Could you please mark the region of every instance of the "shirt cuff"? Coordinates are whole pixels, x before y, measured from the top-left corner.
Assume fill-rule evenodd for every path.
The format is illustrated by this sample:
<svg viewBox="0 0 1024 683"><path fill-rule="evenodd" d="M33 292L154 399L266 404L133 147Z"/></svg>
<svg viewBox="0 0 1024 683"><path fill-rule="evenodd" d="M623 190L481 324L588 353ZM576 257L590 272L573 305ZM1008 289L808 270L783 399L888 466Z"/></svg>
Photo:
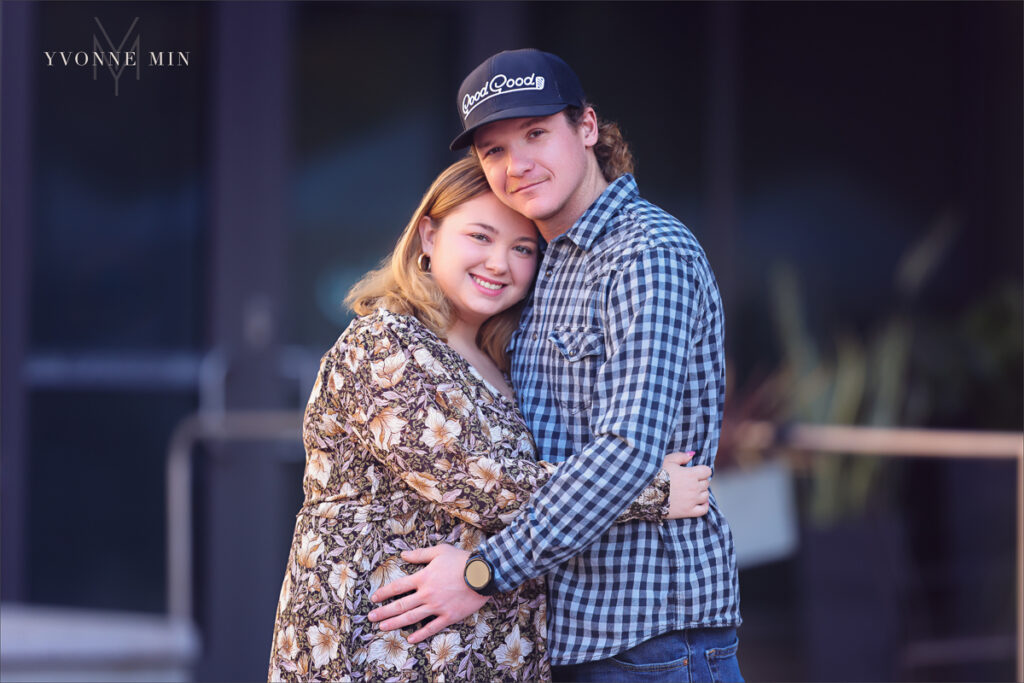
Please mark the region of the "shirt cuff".
<svg viewBox="0 0 1024 683"><path fill-rule="evenodd" d="M501 539L500 534L484 541L475 551L483 556L492 566L494 578L494 583L499 592L507 592L513 590L530 578L529 567L518 553L514 552L517 546L514 542L505 542Z"/></svg>

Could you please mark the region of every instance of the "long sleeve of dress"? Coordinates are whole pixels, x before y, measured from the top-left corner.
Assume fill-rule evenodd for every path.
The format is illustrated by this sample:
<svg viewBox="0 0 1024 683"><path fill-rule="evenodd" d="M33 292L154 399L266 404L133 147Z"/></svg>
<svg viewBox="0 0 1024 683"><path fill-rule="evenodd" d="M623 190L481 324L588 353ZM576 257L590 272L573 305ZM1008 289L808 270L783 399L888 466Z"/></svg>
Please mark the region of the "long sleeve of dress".
<svg viewBox="0 0 1024 683"><path fill-rule="evenodd" d="M533 442L527 437L514 438L497 424L497 417L513 409L483 385L457 353L433 337L415 333L422 326L414 319L385 313L372 323L356 324L336 347L333 362L325 363L321 377L326 407L352 439L419 495L450 514L488 532L496 532L508 525L557 469L557 465L533 459ZM615 523L639 520L662 522L668 511L669 476L662 470L628 507Z"/></svg>

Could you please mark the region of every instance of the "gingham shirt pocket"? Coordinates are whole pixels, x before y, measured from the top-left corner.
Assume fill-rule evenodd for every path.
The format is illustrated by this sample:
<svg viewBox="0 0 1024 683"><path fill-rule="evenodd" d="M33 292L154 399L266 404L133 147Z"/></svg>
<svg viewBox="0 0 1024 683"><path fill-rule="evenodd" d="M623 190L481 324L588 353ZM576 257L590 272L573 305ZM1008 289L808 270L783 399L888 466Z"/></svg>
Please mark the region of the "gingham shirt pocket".
<svg viewBox="0 0 1024 683"><path fill-rule="evenodd" d="M574 414L589 409L592 403L594 379L598 368L605 358L605 344L603 332L599 329L591 328L564 328L554 330L549 333L548 340L552 345L556 371L548 375L553 378L555 397L560 406Z"/></svg>

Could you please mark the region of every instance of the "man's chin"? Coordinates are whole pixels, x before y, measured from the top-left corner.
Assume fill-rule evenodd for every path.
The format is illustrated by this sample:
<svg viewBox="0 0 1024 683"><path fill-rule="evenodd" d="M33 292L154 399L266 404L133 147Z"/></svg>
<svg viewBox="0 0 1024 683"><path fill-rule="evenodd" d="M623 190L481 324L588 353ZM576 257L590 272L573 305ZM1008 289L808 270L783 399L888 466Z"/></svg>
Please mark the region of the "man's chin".
<svg viewBox="0 0 1024 683"><path fill-rule="evenodd" d="M556 213L543 203L535 199L531 199L524 201L515 201L515 196L512 196L513 201L507 205L516 212L533 221L545 221Z"/></svg>

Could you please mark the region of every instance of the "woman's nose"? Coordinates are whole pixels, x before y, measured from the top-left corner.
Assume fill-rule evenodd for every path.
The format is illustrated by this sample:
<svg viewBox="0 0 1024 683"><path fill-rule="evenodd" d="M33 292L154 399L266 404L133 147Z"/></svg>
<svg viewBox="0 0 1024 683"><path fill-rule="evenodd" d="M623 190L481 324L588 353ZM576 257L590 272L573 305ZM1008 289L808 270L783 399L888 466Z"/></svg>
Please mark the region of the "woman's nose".
<svg viewBox="0 0 1024 683"><path fill-rule="evenodd" d="M508 260L503 249L496 248L489 251L487 259L484 266L490 271L497 274L502 274L508 271Z"/></svg>

